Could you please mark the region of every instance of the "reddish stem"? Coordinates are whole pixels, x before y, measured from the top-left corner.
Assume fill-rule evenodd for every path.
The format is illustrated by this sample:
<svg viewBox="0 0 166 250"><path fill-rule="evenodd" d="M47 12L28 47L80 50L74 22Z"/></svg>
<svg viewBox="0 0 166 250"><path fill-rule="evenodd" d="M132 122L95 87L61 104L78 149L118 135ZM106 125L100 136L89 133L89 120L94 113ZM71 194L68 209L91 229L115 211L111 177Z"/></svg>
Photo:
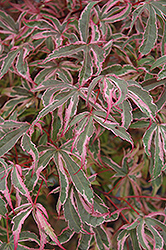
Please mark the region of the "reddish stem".
<svg viewBox="0 0 166 250"><path fill-rule="evenodd" d="M126 177L122 177L116 184L109 192L106 193L109 194L119 185L119 183Z"/></svg>
<svg viewBox="0 0 166 250"><path fill-rule="evenodd" d="M44 181L45 180L42 180L40 186L36 197L34 203L34 205L36 205L37 199L39 195L42 185Z"/></svg>
<svg viewBox="0 0 166 250"><path fill-rule="evenodd" d="M136 210L135 209L128 201L123 198L119 198L117 199L122 200L126 202L131 208L132 209L139 215L140 215L138 211Z"/></svg>
<svg viewBox="0 0 166 250"><path fill-rule="evenodd" d="M166 198L159 197L149 196L143 196L139 195L141 196L137 195L132 195L134 196L126 196L122 198L145 198L156 199L166 201Z"/></svg>
<svg viewBox="0 0 166 250"><path fill-rule="evenodd" d="M114 207L118 210L119 209L109 197L110 196L105 195L105 196L111 203L111 205L112 203ZM123 214L124 213L120 212L121 215L128 224L130 223Z"/></svg>
<svg viewBox="0 0 166 250"><path fill-rule="evenodd" d="M14 147L16 155L16 162L18 165L18 155L16 147L16 144Z"/></svg>
<svg viewBox="0 0 166 250"><path fill-rule="evenodd" d="M10 242L9 233L8 226L8 222L9 218L7 213L6 220L6 224L7 236L7 240L8 244Z"/></svg>
<svg viewBox="0 0 166 250"><path fill-rule="evenodd" d="M54 143L50 137L49 133L43 128L41 129L46 133L48 137L48 141L50 141L57 150L58 148Z"/></svg>

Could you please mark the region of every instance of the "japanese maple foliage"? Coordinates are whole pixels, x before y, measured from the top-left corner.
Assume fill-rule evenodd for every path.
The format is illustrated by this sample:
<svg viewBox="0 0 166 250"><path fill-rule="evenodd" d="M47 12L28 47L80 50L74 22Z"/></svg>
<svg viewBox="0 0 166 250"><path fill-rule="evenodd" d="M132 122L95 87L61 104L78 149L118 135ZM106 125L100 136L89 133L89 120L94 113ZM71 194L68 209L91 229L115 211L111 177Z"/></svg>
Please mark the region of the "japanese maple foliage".
<svg viewBox="0 0 166 250"><path fill-rule="evenodd" d="M166 249L166 215L165 211L166 169L166 7L166 0L150 0L145 1L129 0L90 1L86 0L45 0L41 1L29 0L6 1L2 0L0 6L0 86L1 90L0 143L0 249L40 249L71 249L80 250L97 249L101 250L108 249L128 250L132 249L161 250Z"/></svg>

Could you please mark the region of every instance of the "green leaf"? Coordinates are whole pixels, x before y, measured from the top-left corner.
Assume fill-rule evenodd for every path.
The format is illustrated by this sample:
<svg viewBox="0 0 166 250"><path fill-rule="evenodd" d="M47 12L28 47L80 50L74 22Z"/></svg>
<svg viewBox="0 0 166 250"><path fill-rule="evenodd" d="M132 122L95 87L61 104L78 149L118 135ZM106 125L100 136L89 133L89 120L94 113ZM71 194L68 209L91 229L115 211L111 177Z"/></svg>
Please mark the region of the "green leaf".
<svg viewBox="0 0 166 250"><path fill-rule="evenodd" d="M149 248L150 250L149 245L146 239L145 238L145 234L144 229L145 231L144 227L145 221L142 219L141 218L139 225L138 223L137 232L138 240L141 245L144 249L149 250Z"/></svg>
<svg viewBox="0 0 166 250"><path fill-rule="evenodd" d="M104 216L101 215L100 217L94 216L89 213L88 212L84 207L82 202L77 192L75 190L75 195L77 202L78 211L81 219L83 223L86 223L87 225L95 227L103 223L105 219Z"/></svg>
<svg viewBox="0 0 166 250"><path fill-rule="evenodd" d="M157 67L161 66L162 64L166 63L166 55L163 56L159 58L152 64L151 69L152 70Z"/></svg>
<svg viewBox="0 0 166 250"><path fill-rule="evenodd" d="M7 28L5 29L12 31L10 32L17 33L18 31L18 27L13 18L5 12L4 12L0 10L0 18L2 21L4 25L3 27L5 28L3 29ZM2 23L0 24L1 26L2 24Z"/></svg>
<svg viewBox="0 0 166 250"><path fill-rule="evenodd" d="M43 170L48 164L53 157L56 151L56 149L52 147L51 148L45 151L40 157L38 163L38 169L39 167L40 169L41 165Z"/></svg>
<svg viewBox="0 0 166 250"><path fill-rule="evenodd" d="M6 204L2 198L0 196L0 215L5 216L7 212L6 205Z"/></svg>
<svg viewBox="0 0 166 250"><path fill-rule="evenodd" d="M133 249L141 250L137 236L136 231L137 230L133 229L131 230L130 231L130 235L132 242Z"/></svg>
<svg viewBox="0 0 166 250"><path fill-rule="evenodd" d="M103 77L102 75L95 77L91 82L88 88L88 91L86 103L88 104L89 99L90 95L91 94L93 89L94 89L97 84Z"/></svg>
<svg viewBox="0 0 166 250"><path fill-rule="evenodd" d="M59 175L60 189L60 194L59 198L62 205L64 204L68 196L69 190L69 182L66 174L64 168L64 167L65 166L59 166L58 171ZM58 166L58 163L60 164L61 159L58 159L58 155L56 153L54 156L54 160L57 166ZM63 165L63 162L61 162L62 165Z"/></svg>
<svg viewBox="0 0 166 250"><path fill-rule="evenodd" d="M17 142L22 135L29 129L29 126L26 122L25 125L24 125L19 128L7 133L0 141L0 156L1 156L8 152Z"/></svg>
<svg viewBox="0 0 166 250"><path fill-rule="evenodd" d="M66 95L62 98L59 97L59 99L54 101L46 106L46 107L42 109L39 113L37 117L33 123L32 125L33 125L43 117L48 114L48 113L53 111L57 108L63 104L70 98L73 96L76 90L71 90L73 91L70 91L64 94Z"/></svg>
<svg viewBox="0 0 166 250"><path fill-rule="evenodd" d="M156 131L154 140L155 148L154 162L153 177L154 179L158 177L160 174L161 176L162 171L161 171L164 165L164 163L162 159L162 154L161 150L162 152L161 140L159 132L159 126L157 126L157 130Z"/></svg>
<svg viewBox="0 0 166 250"><path fill-rule="evenodd" d="M127 172L117 164L110 158L103 156L101 158L104 164L105 164L111 168L115 171L117 172L116 176L126 176Z"/></svg>
<svg viewBox="0 0 166 250"><path fill-rule="evenodd" d="M149 16L147 24L145 28L144 37L143 41L140 48L140 52L144 55L148 54L153 48L157 39L157 33L156 12L155 12L153 7L149 4L147 7L147 8L149 12Z"/></svg>
<svg viewBox="0 0 166 250"><path fill-rule="evenodd" d="M153 136L154 133L157 128L157 124L155 123L151 123L153 124L149 127L148 131L147 129L143 137L143 142L146 154L149 156L151 155L150 153L150 149Z"/></svg>
<svg viewBox="0 0 166 250"><path fill-rule="evenodd" d="M28 204L28 207L25 209L21 211L16 215L13 217L12 222L14 224L12 228L13 233L14 237L14 242L15 246L17 246L20 232L21 232L22 225L23 225L26 219L30 214L32 211L32 204Z"/></svg>
<svg viewBox="0 0 166 250"><path fill-rule="evenodd" d="M63 150L61 150L60 153L62 156L66 164L67 169L70 175L72 181L77 191L86 199L91 203L92 203L93 193L90 187L90 184L85 175L83 171L81 170L79 165L72 159L68 153ZM77 171L77 175L76 173Z"/></svg>
<svg viewBox="0 0 166 250"><path fill-rule="evenodd" d="M90 247L90 243L92 236L88 234L84 234L82 233L78 243L78 250L89 250Z"/></svg>
<svg viewBox="0 0 166 250"><path fill-rule="evenodd" d="M146 225L148 226L154 237L154 249L163 249L163 245L164 245L163 239L159 233L151 224L147 219L146 221Z"/></svg>
<svg viewBox="0 0 166 250"><path fill-rule="evenodd" d="M79 27L81 38L81 40L87 43L89 32L89 24L90 14L91 10L93 7L97 2L97 1L95 2L90 2L85 8L82 12L79 20Z"/></svg>
<svg viewBox="0 0 166 250"><path fill-rule="evenodd" d="M145 218L146 223L147 223L154 227L158 226L158 227L162 229L162 234L165 242L166 244L166 225L159 220L154 218L148 217Z"/></svg>
<svg viewBox="0 0 166 250"><path fill-rule="evenodd" d="M4 57L3 63L1 67L0 76L0 80L9 69L14 60L19 52L19 49L16 50L10 51L5 58Z"/></svg>
<svg viewBox="0 0 166 250"><path fill-rule="evenodd" d="M67 46L62 47L56 50L47 57L44 62L46 63L47 62L51 60L52 59L53 59L69 56L77 53L81 51L84 51L86 47L86 45L80 42L81 43L71 44Z"/></svg>
<svg viewBox="0 0 166 250"><path fill-rule="evenodd" d="M149 117L153 119L153 121L157 110L156 106L153 102L152 98L148 92L139 86L137 85L135 85L133 81L129 81L131 84L128 88L128 93L129 99L130 97L141 110L144 113ZM132 85L132 82L133 82L134 85Z"/></svg>
<svg viewBox="0 0 166 250"><path fill-rule="evenodd" d="M128 94L127 85L128 85L126 81L113 76L109 76L108 79L110 79L116 86L119 90L119 97L116 103L114 104L117 105L123 102L126 98L127 92Z"/></svg>
<svg viewBox="0 0 166 250"><path fill-rule="evenodd" d="M21 145L24 151L26 151L30 154L31 154L33 159L35 163L36 166L37 163L39 158L39 154L35 144L32 142L30 136L26 134L24 134L24 136L22 138Z"/></svg>
<svg viewBox="0 0 166 250"><path fill-rule="evenodd" d="M133 119L132 114L132 107L129 101L128 100L124 100L122 104L121 103L120 108L122 108L122 126L127 129L128 129Z"/></svg>
<svg viewBox="0 0 166 250"><path fill-rule="evenodd" d="M70 196L66 201L64 205L64 209L65 219L69 222L69 226L71 230L73 230L78 233L81 231L81 222L77 212L74 207L71 201Z"/></svg>
<svg viewBox="0 0 166 250"><path fill-rule="evenodd" d="M132 14L132 21L130 25L130 28L129 33L130 33L136 20L139 16L140 14L141 16L141 14L145 8L146 5L144 4L145 5L138 6L138 7Z"/></svg>
<svg viewBox="0 0 166 250"><path fill-rule="evenodd" d="M99 227L93 228L94 233L95 233L94 237L95 237L98 248L98 249L103 250L105 250L105 246L109 248L110 244L108 238L108 236L106 232L102 226L97 226Z"/></svg>
<svg viewBox="0 0 166 250"><path fill-rule="evenodd" d="M122 139L127 141L131 143L132 146L133 144L133 143L132 139L130 135L126 130L124 127L119 126L119 124L117 123L115 123L107 121L105 123L104 119L100 118L96 116L94 116L94 119L102 126L107 129L112 131L115 135L120 137Z"/></svg>

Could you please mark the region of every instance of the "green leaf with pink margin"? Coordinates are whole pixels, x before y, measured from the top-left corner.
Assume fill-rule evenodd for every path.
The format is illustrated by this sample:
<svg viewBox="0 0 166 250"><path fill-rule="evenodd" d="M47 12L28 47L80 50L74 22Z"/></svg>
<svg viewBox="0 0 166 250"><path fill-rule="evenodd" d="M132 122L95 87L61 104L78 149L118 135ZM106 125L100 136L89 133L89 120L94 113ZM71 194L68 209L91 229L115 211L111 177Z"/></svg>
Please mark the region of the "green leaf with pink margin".
<svg viewBox="0 0 166 250"><path fill-rule="evenodd" d="M152 70L157 67L159 67L164 64L166 63L166 55L165 55L161 57L156 60L152 65L150 69Z"/></svg>
<svg viewBox="0 0 166 250"><path fill-rule="evenodd" d="M126 231L128 230L124 230L120 232L118 236L118 250L124 250L124 245L126 240L129 236L129 232Z"/></svg>
<svg viewBox="0 0 166 250"><path fill-rule="evenodd" d="M4 28L4 30L6 30L8 32L17 34L18 30L17 22L16 24L14 20L10 15L9 15L5 12L1 10L0 11L0 21L1 19L0 27Z"/></svg>
<svg viewBox="0 0 166 250"><path fill-rule="evenodd" d="M89 250L92 237L92 234L89 234L81 233L78 243L77 248L76 250ZM84 227L86 228L86 224Z"/></svg>
<svg viewBox="0 0 166 250"><path fill-rule="evenodd" d="M64 228L58 236L58 239L61 244L68 242L73 236L75 232L73 231L75 230L71 230L69 229L71 228L67 227L65 228ZM53 244L51 241L50 244Z"/></svg>
<svg viewBox="0 0 166 250"><path fill-rule="evenodd" d="M165 156L166 154L166 124L161 124L160 127L160 131L163 142L163 148L165 152Z"/></svg>
<svg viewBox="0 0 166 250"><path fill-rule="evenodd" d="M0 72L0 79L6 74L12 64L14 60L18 54L20 50L21 49L15 49L17 50L13 50L9 52L5 58L3 58L3 61Z"/></svg>
<svg viewBox="0 0 166 250"><path fill-rule="evenodd" d="M163 144L161 139L160 128L158 125L157 128L155 132L154 142L155 146L154 162L153 177L154 179L158 177L162 173L162 169L164 166L164 159Z"/></svg>
<svg viewBox="0 0 166 250"><path fill-rule="evenodd" d="M7 211L8 213L6 206L7 208L7 205L1 196L0 197L0 215L5 216L6 216Z"/></svg>
<svg viewBox="0 0 166 250"><path fill-rule="evenodd" d="M145 220L142 218L139 219L139 224L138 224L136 232L137 232L137 235L139 242L143 248L147 250L151 250L147 240L146 238L145 229Z"/></svg>
<svg viewBox="0 0 166 250"><path fill-rule="evenodd" d="M18 72L22 77L31 82L32 82L31 75L30 77L29 69L28 65L27 60L25 57L24 59L26 52L27 51L22 49L24 48L20 49L19 53L18 54L16 64L16 68Z"/></svg>
<svg viewBox="0 0 166 250"><path fill-rule="evenodd" d="M153 213L151 213L151 215L146 217L145 220L147 224L148 222L151 226L156 227L157 226L162 229L162 233L164 241L165 241L166 237L166 227L165 223L164 223L161 221L155 218L151 218L152 215L153 217Z"/></svg>
<svg viewBox="0 0 166 250"><path fill-rule="evenodd" d="M23 138L22 136L21 145L22 149L27 152L32 156L34 163L34 167L36 166L39 158L39 153L36 147L36 146L31 140L30 136L28 134L24 134Z"/></svg>
<svg viewBox="0 0 166 250"><path fill-rule="evenodd" d="M149 4L148 3L147 8L149 12L149 16L147 24L145 30L144 34L144 38L142 42L140 47L140 51L142 55L147 55L153 48L156 42L157 38L157 24L156 13L153 7Z"/></svg>
<svg viewBox="0 0 166 250"><path fill-rule="evenodd" d="M54 111L56 109L66 102L68 99L72 97L76 90L74 90L66 92L64 97L62 98L61 99L59 95L59 99L56 100L49 104L44 108L40 111L37 117L33 122L32 125L36 125L34 124L37 123L39 120L50 112Z"/></svg>
<svg viewBox="0 0 166 250"><path fill-rule="evenodd" d="M69 182L65 171L63 162L61 158L60 154L56 153L55 155L54 153L54 160L56 164L56 166L58 166L57 170L58 170L59 175L60 189L60 194L59 199L62 205L64 204L68 196L69 190Z"/></svg>
<svg viewBox="0 0 166 250"><path fill-rule="evenodd" d="M22 178L21 178L20 174L23 175L19 172L23 171L19 168L22 168L18 165L14 165L16 166L13 166L12 173L12 178L11 176L12 182L12 183L17 190L23 195L26 196L29 202L33 203L32 200L31 195L30 197L30 193L29 191L25 185Z"/></svg>
<svg viewBox="0 0 166 250"><path fill-rule="evenodd" d="M11 166L9 167L7 163L3 160L5 159L0 158L0 191L4 196L8 203L11 209L13 210L13 206L11 198L9 189L7 183L8 185L8 176L12 168Z"/></svg>
<svg viewBox="0 0 166 250"><path fill-rule="evenodd" d="M106 13L102 19L102 21L106 22L107 23L111 23L119 21L125 19L130 13L132 5L128 2L127 1L126 6L119 7L118 13L119 12L118 14L116 9L115 13L114 15L111 10L111 13L107 12L109 13Z"/></svg>
<svg viewBox="0 0 166 250"><path fill-rule="evenodd" d="M91 10L93 7L97 2L96 0L95 2L91 2L86 6L82 12L80 17L79 20L79 29L82 42L83 40L86 44L89 36L89 26L90 14Z"/></svg>
<svg viewBox="0 0 166 250"><path fill-rule="evenodd" d="M56 148L52 147L48 147L48 149L47 150L43 150L45 151L40 155L39 159L36 170L36 171L37 178L36 183L41 173L46 167L49 163L53 157L56 151Z"/></svg>
<svg viewBox="0 0 166 250"><path fill-rule="evenodd" d="M95 77L91 82L89 85L88 90L86 103L88 104L90 95L91 95L92 91L99 82L103 77L102 75Z"/></svg>
<svg viewBox="0 0 166 250"><path fill-rule="evenodd" d="M2 156L10 150L17 142L24 133L25 135L25 133L29 128L29 126L26 122L25 124L18 128L9 132L6 134L5 135L0 141L0 156Z"/></svg>
<svg viewBox="0 0 166 250"><path fill-rule="evenodd" d="M164 243L164 241L162 237L158 231L151 225L150 221L146 220L146 224L153 235L154 239L154 249L161 249L159 250L163 249Z"/></svg>
<svg viewBox="0 0 166 250"><path fill-rule="evenodd" d="M108 74L108 79L111 80L118 89L119 90L118 93L119 91L119 96L117 100L114 105L117 105L123 102L126 99L127 91L128 93L127 88L128 85L126 81L121 79L116 76L112 76L114 75L110 76Z"/></svg>
<svg viewBox="0 0 166 250"><path fill-rule="evenodd" d="M64 57L66 57L77 53L81 51L84 51L87 46L87 45L82 42L77 42L74 44L70 44L57 49L50 54L44 61L45 63L53 59Z"/></svg>
<svg viewBox="0 0 166 250"><path fill-rule="evenodd" d="M12 222L14 224L12 228L13 233L14 237L14 250L17 250L18 241L19 239L19 235L21 231L22 226L24 223L27 217L29 216L33 209L32 206L32 204L28 204L30 205L25 209L19 212L18 214L13 217Z"/></svg>
<svg viewBox="0 0 166 250"><path fill-rule="evenodd" d="M135 22L137 19L139 17L146 7L146 6L145 2L144 4L139 6L138 4L138 6L134 11L132 14L132 21L130 25L130 29L128 33L129 35L131 31Z"/></svg>
<svg viewBox="0 0 166 250"><path fill-rule="evenodd" d="M155 132L157 128L157 124L156 123L152 123L150 127L148 128L144 134L143 138L143 142L145 151L148 156L151 156L150 150L152 142L154 132Z"/></svg>
<svg viewBox="0 0 166 250"><path fill-rule="evenodd" d="M103 118L97 117L99 116L94 115L94 121L95 119L97 123L98 123L103 127L107 129L112 131L115 135L120 137L120 138L129 142L133 147L133 142L131 137L129 133L128 133L124 127L119 126L119 124L117 123L111 122L107 120L106 122Z"/></svg>
<svg viewBox="0 0 166 250"><path fill-rule="evenodd" d="M40 224L41 231L42 229L45 233L45 234L49 236L51 240L55 242L60 249L66 250L65 249L60 243L55 233L54 232L53 228L51 226L48 222L45 216L41 211L41 210L37 208L35 213L36 221L37 219L39 226Z"/></svg>
<svg viewBox="0 0 166 250"><path fill-rule="evenodd" d="M108 250L110 249L110 240L107 233L102 226L98 226L98 227L92 229L94 233L94 237L96 241L98 248L98 249L103 250L107 249Z"/></svg>
<svg viewBox="0 0 166 250"><path fill-rule="evenodd" d="M103 223L105 220L106 215L98 214L98 216L96 216L95 212L93 215L92 210L86 203L87 202L83 202L83 198L82 200L81 198L77 192L76 190L74 193L76 200L78 211L79 214L81 219L82 223L86 223L87 225L95 227ZM85 208L86 206L86 210Z"/></svg>
<svg viewBox="0 0 166 250"><path fill-rule="evenodd" d="M132 99L135 104L140 108L143 113L144 113L149 117L154 120L155 114L156 116L157 109L156 105L153 102L153 100L149 93L136 83L136 85L134 81L131 80L127 82L129 83L128 90L128 97Z"/></svg>
<svg viewBox="0 0 166 250"><path fill-rule="evenodd" d="M85 165L86 154L87 150L87 146L89 141L93 134L95 130L94 123L93 125L93 120L92 116L90 116L85 118L81 121L80 121L76 129L76 133L75 131L76 136L74 138L73 144L72 148L76 147L78 152L81 157L81 164L82 166Z"/></svg>
<svg viewBox="0 0 166 250"><path fill-rule="evenodd" d="M63 150L61 150L60 153L62 157L71 178L73 184L78 192L87 200L91 203L92 203L93 195L93 193L90 187L90 184L85 174L82 170L80 166L75 162L69 154L70 153Z"/></svg>
<svg viewBox="0 0 166 250"><path fill-rule="evenodd" d="M78 211L76 211L76 208L74 204L73 203L73 199L71 199L71 194L67 199L64 205L64 211L65 219L68 221L69 227L72 231L73 230L78 233L81 231L81 223L78 213Z"/></svg>
<svg viewBox="0 0 166 250"><path fill-rule="evenodd" d="M118 173L115 175L119 177L120 175L121 177L126 176L128 172L127 172L121 167L110 158L103 156L101 158L104 164L105 164L111 168L116 172Z"/></svg>
<svg viewBox="0 0 166 250"><path fill-rule="evenodd" d="M131 124L132 120L133 120L132 111L132 107L129 101L128 100L124 100L122 104L119 105L119 106L122 110L122 115L121 113L122 121L122 126L126 128L127 130Z"/></svg>

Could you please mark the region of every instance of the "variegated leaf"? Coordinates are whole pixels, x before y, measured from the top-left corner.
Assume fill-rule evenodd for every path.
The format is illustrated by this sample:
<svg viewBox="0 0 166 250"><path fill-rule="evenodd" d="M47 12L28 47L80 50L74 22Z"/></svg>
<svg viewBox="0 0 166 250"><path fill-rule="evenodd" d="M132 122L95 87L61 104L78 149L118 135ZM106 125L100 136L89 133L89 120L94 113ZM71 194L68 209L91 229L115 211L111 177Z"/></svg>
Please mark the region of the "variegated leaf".
<svg viewBox="0 0 166 250"><path fill-rule="evenodd" d="M87 225L95 227L103 223L105 219L104 216L100 215L99 217L97 216L93 216L89 213L87 211L84 207L82 202L77 192L75 192L76 201L77 201L78 212L80 216L82 223L86 223Z"/></svg>
<svg viewBox="0 0 166 250"><path fill-rule="evenodd" d="M93 232L95 233L94 236L95 237L98 248L98 249L103 250L105 250L105 246L108 250L110 246L110 244L109 239L107 234L103 227L101 226L97 226L99 227L93 228Z"/></svg>
<svg viewBox="0 0 166 250"><path fill-rule="evenodd" d="M75 92L75 90L73 90L68 92L67 92L63 98L60 98L60 95L59 98L60 99L57 99L51 103L49 104L44 108L40 111L37 117L33 123L32 125L33 125L40 120L40 118L44 117L46 115L50 112L54 111L55 109L59 107L63 104L70 98L72 97Z"/></svg>
<svg viewBox="0 0 166 250"><path fill-rule="evenodd" d="M153 7L149 4L148 6L147 4L147 8L149 12L149 16L147 24L145 30L144 34L144 38L141 44L140 48L140 52L144 55L148 54L152 49L153 48L155 43L157 39L157 27L156 12L155 12Z"/></svg>
<svg viewBox="0 0 166 250"><path fill-rule="evenodd" d="M14 60L19 52L19 49L15 49L17 50L13 50L9 52L5 58L4 57L3 63L1 67L0 76L0 80L4 75L5 74L6 74Z"/></svg>
<svg viewBox="0 0 166 250"><path fill-rule="evenodd" d="M45 62L47 62L53 59L60 58L60 57L64 57L72 55L81 51L84 51L86 47L86 44L85 44L81 42L76 42L78 43L67 45L69 46L65 46L58 49L51 53L45 60Z"/></svg>
<svg viewBox="0 0 166 250"><path fill-rule="evenodd" d="M24 134L24 136L22 138L21 142L21 146L23 150L28 152L32 157L34 161L34 162L35 167L37 163L39 158L39 153L36 147L36 146L31 140L30 136L26 134Z"/></svg>
<svg viewBox="0 0 166 250"><path fill-rule="evenodd" d="M32 201L29 191L25 185L22 178L21 177L19 172L19 168L17 165L13 167L12 174L12 183L14 186L20 193L28 198L28 201L32 203Z"/></svg>
<svg viewBox="0 0 166 250"><path fill-rule="evenodd" d="M12 222L14 224L12 228L13 233L14 237L14 250L17 250L18 241L19 239L19 235L21 231L22 226L24 223L26 219L30 214L32 211L32 206L30 203L29 206L25 209L21 211L15 216L13 217Z"/></svg>
<svg viewBox="0 0 166 250"><path fill-rule="evenodd" d="M88 38L89 34L89 24L90 14L91 10L93 7L97 2L97 1L93 2L92 2L88 4L82 12L79 20L79 29L81 37L81 40L87 43Z"/></svg>
<svg viewBox="0 0 166 250"><path fill-rule="evenodd" d="M35 212L36 218L37 220L40 225L41 229L44 230L45 233L50 237L52 241L56 243L60 248L61 249L65 250L65 249L60 243L55 233L54 232L53 228L51 226L48 222L44 215L43 214L39 209L36 209L36 214Z"/></svg>
<svg viewBox="0 0 166 250"><path fill-rule="evenodd" d="M72 203L71 199L69 196L64 205L64 209L65 219L68 221L70 229L73 230L78 233L81 231L81 222L75 207Z"/></svg>
<svg viewBox="0 0 166 250"><path fill-rule="evenodd" d="M137 85L136 85L134 81L128 81L130 85L128 88L128 97L132 99L136 105L140 108L142 112L146 114L146 115L154 120L154 118L156 114L157 109L155 104L154 104L152 99L148 92L141 88L141 86Z"/></svg>
<svg viewBox="0 0 166 250"><path fill-rule="evenodd" d="M67 169L69 173L74 186L75 186L76 190L87 200L91 203L92 203L93 195L93 193L90 187L90 184L87 179L84 173L80 168L80 167L71 157L66 151L62 150L61 150L60 154L61 154L66 165Z"/></svg>
<svg viewBox="0 0 166 250"><path fill-rule="evenodd" d="M99 117L98 118L95 114L94 118L100 125L107 129L112 131L115 135L120 137L120 138L125 140L131 143L132 146L133 144L133 143L132 139L130 135L125 129L124 127L119 126L119 124L117 123L115 123L108 121L105 122L105 120Z"/></svg>
<svg viewBox="0 0 166 250"><path fill-rule="evenodd" d="M157 129L157 125L156 123L152 123L148 130L147 129L143 137L143 141L146 154L150 156L151 155L150 150L153 137L153 135L156 129Z"/></svg>
<svg viewBox="0 0 166 250"><path fill-rule="evenodd" d="M29 128L29 126L26 122L25 125L23 125L20 127L7 133L1 140L0 143L0 156L4 155L6 153L14 146L23 134L25 134L25 133Z"/></svg>
<svg viewBox="0 0 166 250"><path fill-rule="evenodd" d="M64 168L63 163L61 159L60 155L56 154L54 154L54 160L57 166L60 166L56 169L58 169L59 176L60 188L60 194L59 199L62 205L64 204L68 196L69 190L69 182Z"/></svg>

